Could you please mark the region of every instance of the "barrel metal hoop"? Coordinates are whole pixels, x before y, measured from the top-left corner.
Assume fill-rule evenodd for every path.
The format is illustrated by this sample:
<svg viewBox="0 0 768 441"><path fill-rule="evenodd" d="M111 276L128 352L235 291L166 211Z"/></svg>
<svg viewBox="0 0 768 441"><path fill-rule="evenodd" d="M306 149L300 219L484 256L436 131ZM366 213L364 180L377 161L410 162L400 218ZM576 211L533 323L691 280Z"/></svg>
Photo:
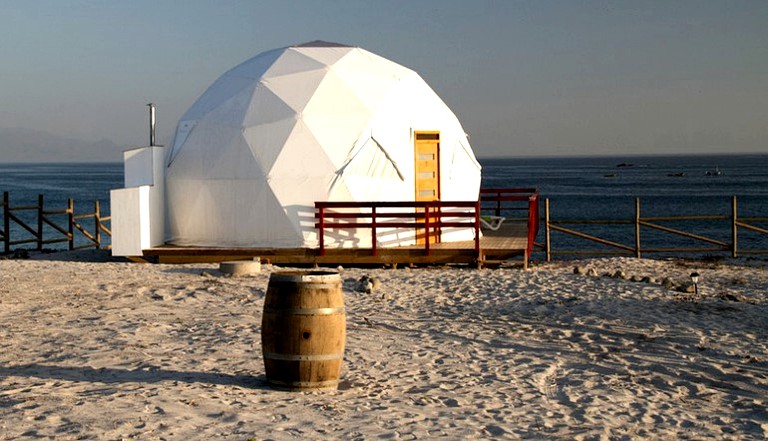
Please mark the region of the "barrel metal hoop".
<svg viewBox="0 0 768 441"><path fill-rule="evenodd" d="M282 309L280 308L264 307L263 311L265 314L269 313L295 315L324 315L345 314L345 307L327 308L309 308L305 309L297 308L292 309L290 308Z"/></svg>
<svg viewBox="0 0 768 441"><path fill-rule="evenodd" d="M343 353L329 354L300 355L295 354L264 353L263 355L264 359L291 361L327 361L342 360L344 355Z"/></svg>
<svg viewBox="0 0 768 441"><path fill-rule="evenodd" d="M275 287L276 286L283 286L288 285L296 287L301 286L307 286L314 290L328 290L335 291L341 288L341 282L333 283L311 283L291 281L286 281L280 280L278 281L270 281L269 286Z"/></svg>
<svg viewBox="0 0 768 441"><path fill-rule="evenodd" d="M275 380L271 379L266 380L271 384L278 387L291 388L304 388L308 389L329 388L335 388L339 385L339 380L333 380L312 382L310 381L295 381L295 382Z"/></svg>

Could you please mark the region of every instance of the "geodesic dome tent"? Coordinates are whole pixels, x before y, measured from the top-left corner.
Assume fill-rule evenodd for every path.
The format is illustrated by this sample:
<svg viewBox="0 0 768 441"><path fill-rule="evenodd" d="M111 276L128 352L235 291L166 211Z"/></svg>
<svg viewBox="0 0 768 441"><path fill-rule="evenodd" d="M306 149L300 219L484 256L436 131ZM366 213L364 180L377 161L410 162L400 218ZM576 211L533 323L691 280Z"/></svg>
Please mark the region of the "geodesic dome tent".
<svg viewBox="0 0 768 441"><path fill-rule="evenodd" d="M318 246L314 222L314 201L413 201L418 196L414 184L420 172L414 146L421 133L439 141L436 199L476 201L480 185L480 169L461 124L452 112L416 72L360 48L322 42L314 42L263 52L227 72L214 82L180 119L172 146L167 153L166 186L167 242L178 245L218 247L267 247L286 248ZM370 243L370 237L337 239L338 247ZM471 239L471 231L442 237L443 241ZM413 236L388 240L387 245L413 244Z"/></svg>

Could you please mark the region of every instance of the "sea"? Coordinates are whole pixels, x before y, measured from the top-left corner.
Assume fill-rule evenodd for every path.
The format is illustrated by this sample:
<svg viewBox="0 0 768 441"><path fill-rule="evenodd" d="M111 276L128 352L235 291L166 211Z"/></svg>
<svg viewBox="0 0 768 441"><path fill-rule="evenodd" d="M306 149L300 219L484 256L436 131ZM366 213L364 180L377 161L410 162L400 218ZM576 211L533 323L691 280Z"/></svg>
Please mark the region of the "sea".
<svg viewBox="0 0 768 441"><path fill-rule="evenodd" d="M739 218L768 218L768 155L727 154L723 155L690 155L511 158L480 158L483 188L537 188L541 199L541 216L544 217L544 199L549 200L551 221L599 220L604 221L635 221L635 200L639 197L641 217L702 216L731 217L733 196L737 197ZM121 163L83 164L0 164L0 192L9 192L11 206L35 205L39 194L43 194L46 210L65 209L69 197L75 201L75 213L92 213L94 201L99 200L102 216L109 215L109 190L123 187L123 167ZM687 231L727 243L731 241L731 220L695 220L691 221L655 222L671 228ZM642 247L647 249L712 248L712 244L645 227L641 229ZM575 224L561 226L634 247L634 224L604 224L593 225ZM560 232L551 232L551 248L554 254L563 253L563 258L572 252L590 250L600 253L615 249ZM768 250L768 236L739 228L739 249L748 250ZM13 240L27 238L28 234L12 222L11 233ZM718 256L728 256L728 252L701 251L692 254ZM35 223L32 211L17 213L21 218ZM544 243L543 227L537 238L537 243ZM50 244L46 248L64 248L67 244ZM87 239L78 237L76 245L86 245ZM85 219L81 222L90 232L89 220ZM768 230L768 224L755 224ZM659 256L676 255L660 252Z"/></svg>

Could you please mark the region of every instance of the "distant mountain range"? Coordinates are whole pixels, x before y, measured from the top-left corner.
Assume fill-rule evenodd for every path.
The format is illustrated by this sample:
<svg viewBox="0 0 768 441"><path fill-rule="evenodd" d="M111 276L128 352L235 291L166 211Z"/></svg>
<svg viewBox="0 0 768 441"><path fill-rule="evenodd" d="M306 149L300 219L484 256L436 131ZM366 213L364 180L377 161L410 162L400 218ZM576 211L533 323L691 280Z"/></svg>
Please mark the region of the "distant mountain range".
<svg viewBox="0 0 768 441"><path fill-rule="evenodd" d="M0 163L27 162L122 162L122 151L128 148L105 139L94 142L90 142L56 135L43 131L25 128L0 128Z"/></svg>

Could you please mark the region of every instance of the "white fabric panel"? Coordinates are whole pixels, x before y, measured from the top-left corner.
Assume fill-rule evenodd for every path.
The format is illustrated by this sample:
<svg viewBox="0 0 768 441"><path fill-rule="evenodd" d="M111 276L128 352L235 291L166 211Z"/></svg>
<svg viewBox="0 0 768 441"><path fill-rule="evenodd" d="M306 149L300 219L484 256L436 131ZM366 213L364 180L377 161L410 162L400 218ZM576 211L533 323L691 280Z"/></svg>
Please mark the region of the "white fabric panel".
<svg viewBox="0 0 768 441"><path fill-rule="evenodd" d="M261 79L264 74L285 52L288 48L279 48L262 53L246 61L226 72L221 78L230 81L236 78L248 79L252 81Z"/></svg>
<svg viewBox="0 0 768 441"><path fill-rule="evenodd" d="M210 109L200 120L212 124L218 124L223 126L238 127L242 127L245 115L251 104L256 84L251 84L225 100L221 102L215 107Z"/></svg>
<svg viewBox="0 0 768 441"><path fill-rule="evenodd" d="M248 88L253 87L253 80L246 78L241 78L237 77L227 78L222 77L205 91L182 117L181 121L196 120L201 118L213 109L233 96Z"/></svg>
<svg viewBox="0 0 768 441"><path fill-rule="evenodd" d="M305 72L307 71L323 69L326 65L313 59L294 49L289 49L284 52L266 71L262 76L262 79L267 80L271 78Z"/></svg>
<svg viewBox="0 0 768 441"><path fill-rule="evenodd" d="M327 70L316 70L294 75L286 75L265 80L262 84L271 91L289 108L295 113L301 113L315 93L318 87L327 73Z"/></svg>
<svg viewBox="0 0 768 441"><path fill-rule="evenodd" d="M167 151L166 162L164 162L168 165L172 162L179 148L185 143L188 136L194 128L197 122L193 120L185 121L187 120L182 120L177 124L177 128L172 143L172 147Z"/></svg>
<svg viewBox="0 0 768 441"><path fill-rule="evenodd" d="M367 57L363 56L360 51L355 51L350 54L331 67L331 70L339 79L368 109L372 111L377 108L379 104L387 95L391 87L398 81L398 77L376 65L373 65Z"/></svg>
<svg viewBox="0 0 768 441"><path fill-rule="evenodd" d="M259 83L258 87L255 88L252 95L248 106L244 111L245 115L242 121L244 127L248 127L291 119L295 119L296 112L281 96L268 88L265 83Z"/></svg>
<svg viewBox="0 0 768 441"><path fill-rule="evenodd" d="M368 124L371 112L334 72L328 72L302 113L302 119L322 146L329 152L328 156L334 159L336 163L343 160L350 146L354 144Z"/></svg>
<svg viewBox="0 0 768 441"><path fill-rule="evenodd" d="M219 154L212 154L207 156L208 177L213 179L222 180L232 180L255 179L258 181L264 180L266 176L262 169L255 159L253 152L249 147L240 129L230 139L227 150L219 150Z"/></svg>
<svg viewBox="0 0 768 441"><path fill-rule="evenodd" d="M293 49L293 50L317 61L326 66L331 66L357 48L350 47L298 47Z"/></svg>
<svg viewBox="0 0 768 441"><path fill-rule="evenodd" d="M306 177L324 177L330 181L335 169L328 156L329 150L323 147L315 137L313 132L300 119L295 125L288 138L279 150L279 155L269 172L270 178L278 178L289 177L295 179L297 183ZM276 192L281 190L275 186ZM296 187L295 184L289 187Z"/></svg>
<svg viewBox="0 0 768 441"><path fill-rule="evenodd" d="M368 60L373 68L382 72L385 72L389 75L399 78L415 74L414 71L406 67L393 62L376 54L360 48L355 48L355 51L360 54L360 56Z"/></svg>
<svg viewBox="0 0 768 441"><path fill-rule="evenodd" d="M244 137L253 155L256 159L260 169L266 174L273 168L274 164L295 127L296 121L295 117L291 117L286 119L267 124L263 124L247 127L244 131Z"/></svg>
<svg viewBox="0 0 768 441"><path fill-rule="evenodd" d="M301 241L283 209L273 196L264 182L260 185L254 181L221 181L180 180L168 184L168 192L176 196L178 201L169 212L171 227L169 241L179 245L191 245L221 247L253 247L276 246L296 247L301 245ZM225 200L229 204L221 204Z"/></svg>

